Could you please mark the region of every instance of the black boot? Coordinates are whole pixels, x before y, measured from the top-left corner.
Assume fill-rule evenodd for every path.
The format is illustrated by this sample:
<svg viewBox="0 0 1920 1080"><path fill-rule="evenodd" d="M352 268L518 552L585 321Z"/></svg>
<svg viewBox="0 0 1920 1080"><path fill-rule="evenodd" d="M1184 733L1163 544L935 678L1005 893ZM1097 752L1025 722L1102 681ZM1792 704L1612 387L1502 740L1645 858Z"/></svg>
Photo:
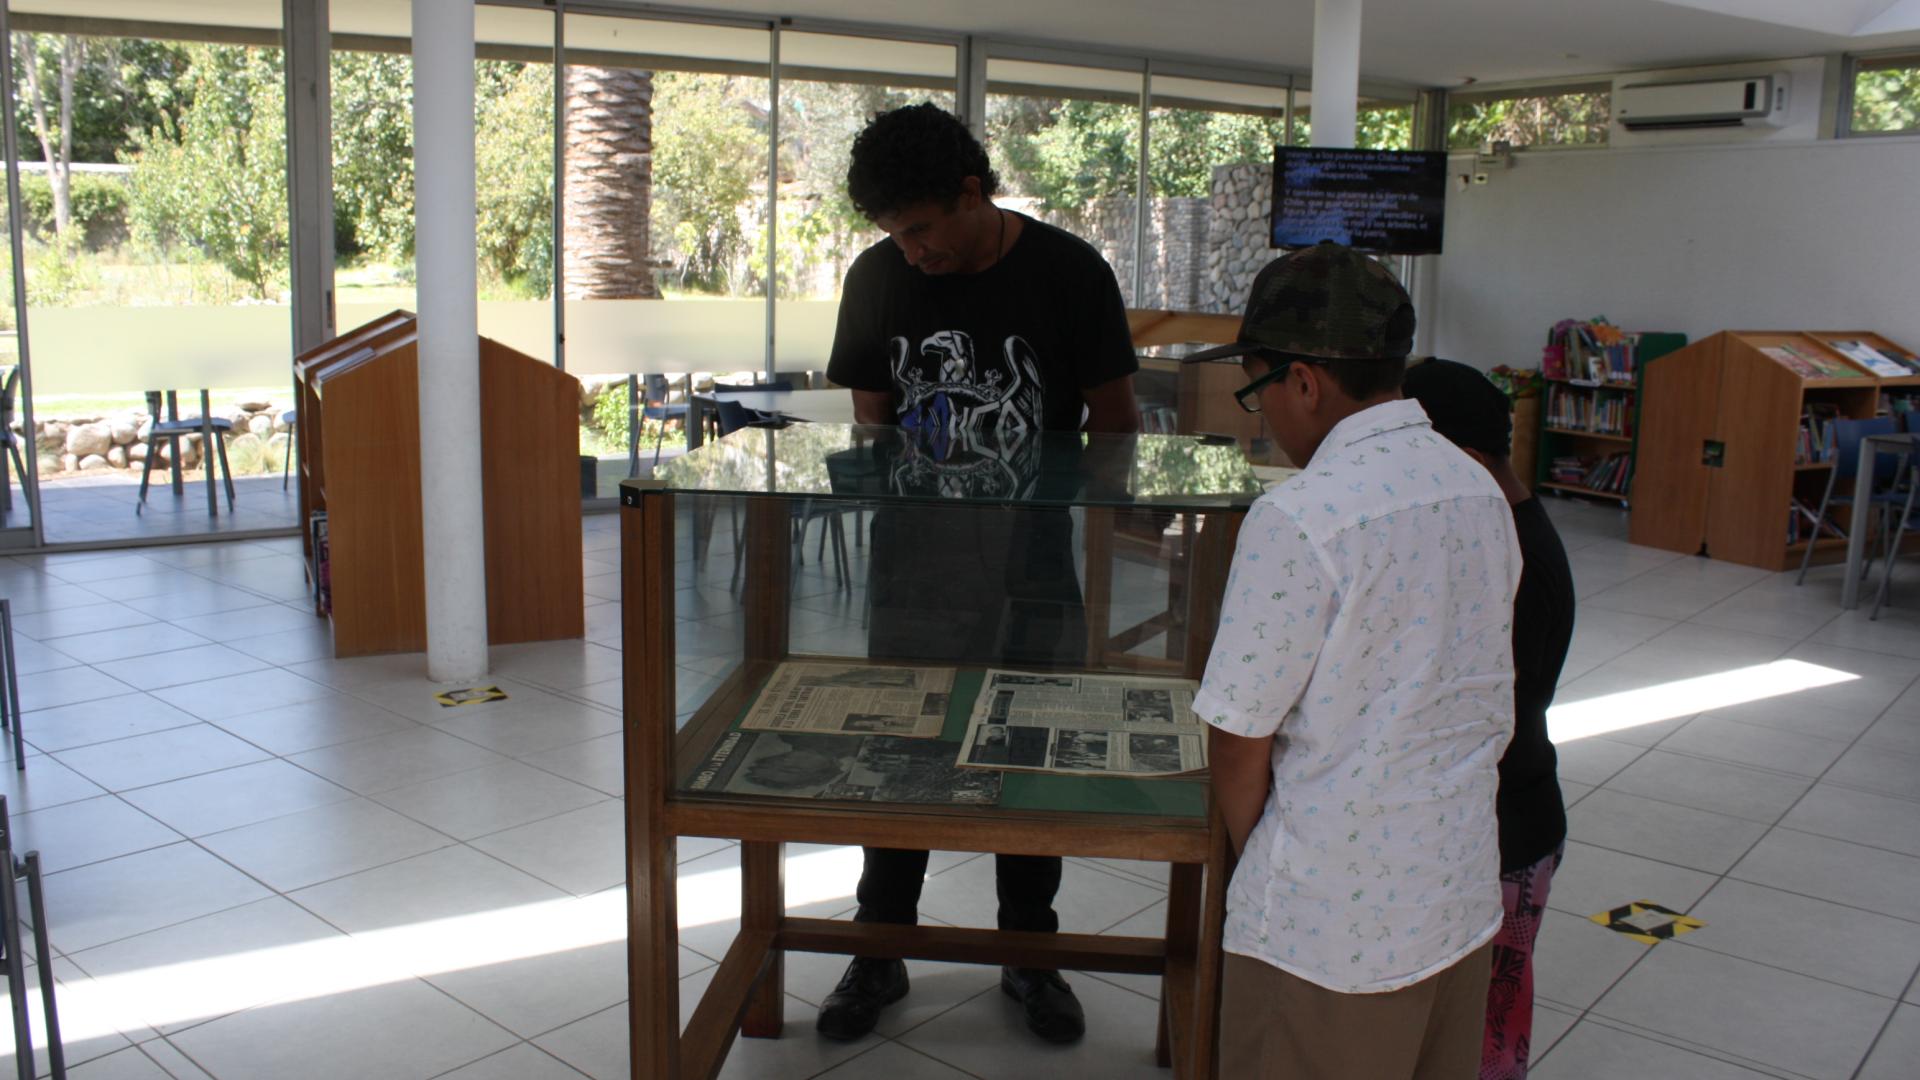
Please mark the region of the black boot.
<svg viewBox="0 0 1920 1080"><path fill-rule="evenodd" d="M1043 1040L1055 1043L1068 1043L1081 1039L1085 1029L1083 1009L1071 989L1056 970L1002 967L1002 992L1021 1003L1030 1029Z"/></svg>
<svg viewBox="0 0 1920 1080"><path fill-rule="evenodd" d="M850 963L840 982L822 1005L815 1025L821 1035L838 1040L854 1040L873 1031L883 1007L902 999L909 990L909 981L903 960L856 957Z"/></svg>

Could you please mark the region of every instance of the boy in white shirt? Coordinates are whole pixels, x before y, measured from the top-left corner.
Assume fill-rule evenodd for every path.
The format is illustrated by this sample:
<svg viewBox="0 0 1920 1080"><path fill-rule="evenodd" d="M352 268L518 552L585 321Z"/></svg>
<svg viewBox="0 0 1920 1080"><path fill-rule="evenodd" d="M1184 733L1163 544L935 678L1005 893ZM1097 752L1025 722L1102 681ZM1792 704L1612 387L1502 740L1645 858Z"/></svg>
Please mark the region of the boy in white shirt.
<svg viewBox="0 0 1920 1080"><path fill-rule="evenodd" d="M1238 342L1188 359L1238 359L1250 381L1236 396L1244 408L1265 414L1278 444L1303 470L1256 501L1241 530L1215 644L1194 708L1211 725L1213 789L1241 860L1229 886L1221 1030L1222 1076L1346 1078L1473 1076L1480 1058L1491 941L1503 918L1495 818L1496 766L1515 724L1510 622L1521 563L1507 501L1486 470L1433 431L1422 408L1399 394L1415 321L1408 294L1378 262L1338 244L1323 244L1275 259L1254 282Z"/></svg>

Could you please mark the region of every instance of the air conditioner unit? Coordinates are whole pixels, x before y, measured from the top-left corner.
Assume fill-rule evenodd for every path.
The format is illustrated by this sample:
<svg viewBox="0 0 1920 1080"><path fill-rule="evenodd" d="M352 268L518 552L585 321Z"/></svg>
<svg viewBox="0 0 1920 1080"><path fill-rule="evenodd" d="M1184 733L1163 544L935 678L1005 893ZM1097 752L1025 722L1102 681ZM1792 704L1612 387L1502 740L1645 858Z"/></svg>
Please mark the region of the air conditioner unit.
<svg viewBox="0 0 1920 1080"><path fill-rule="evenodd" d="M1780 127L1786 123L1790 78L1784 73L1730 79L1626 85L1619 87L1613 98L1613 115L1628 129L1634 131L1754 126Z"/></svg>

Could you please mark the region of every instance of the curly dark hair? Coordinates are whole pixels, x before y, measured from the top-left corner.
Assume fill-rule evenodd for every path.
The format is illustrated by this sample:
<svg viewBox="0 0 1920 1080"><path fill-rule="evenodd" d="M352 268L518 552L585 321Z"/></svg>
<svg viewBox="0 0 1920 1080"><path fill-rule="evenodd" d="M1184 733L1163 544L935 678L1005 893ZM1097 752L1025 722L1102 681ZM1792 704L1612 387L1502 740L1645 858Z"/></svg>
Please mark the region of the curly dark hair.
<svg viewBox="0 0 1920 1080"><path fill-rule="evenodd" d="M978 177L982 195L990 197L998 191L998 179L991 167L984 147L958 118L929 102L878 113L856 137L851 149L847 180L849 195L855 207L870 219L928 201L939 201L949 205L962 193L965 177Z"/></svg>

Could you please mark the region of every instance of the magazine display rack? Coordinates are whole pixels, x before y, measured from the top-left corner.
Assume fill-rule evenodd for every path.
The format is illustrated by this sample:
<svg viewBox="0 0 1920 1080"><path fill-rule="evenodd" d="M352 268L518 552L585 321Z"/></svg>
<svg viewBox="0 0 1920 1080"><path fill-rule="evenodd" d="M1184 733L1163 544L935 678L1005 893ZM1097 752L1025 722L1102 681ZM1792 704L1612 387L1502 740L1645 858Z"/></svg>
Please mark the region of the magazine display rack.
<svg viewBox="0 0 1920 1080"><path fill-rule="evenodd" d="M424 650L426 642L416 318L398 310L301 355L295 363L299 413L299 488L308 572L317 614L331 618L336 657ZM580 637L584 630L578 447L579 381L552 366L484 338L479 339L481 459L483 481L488 633L492 645Z"/></svg>
<svg viewBox="0 0 1920 1080"><path fill-rule="evenodd" d="M1206 662L1238 528L1261 487L1238 449L1183 437L1034 433L993 438L971 432L795 423L743 429L621 487L631 1059L635 1078L715 1077L736 1037L780 1036L784 952L795 951L1159 975L1163 986L1156 1055L1180 1077L1211 1077L1228 847L1203 774L1206 734L1185 703ZM1164 939L885 925L786 916L782 875L784 842L1150 860L1171 863ZM680 835L740 840L741 928L682 1032L674 848ZM795 543L797 525L840 514L868 523L845 569Z"/></svg>
<svg viewBox="0 0 1920 1080"><path fill-rule="evenodd" d="M1908 409L1920 384L1920 362L1910 350L1868 331L1725 331L1709 336L1650 365L1643 376L1644 396L1630 535L1631 542L1778 571L1798 565L1812 543L1816 563L1843 559L1847 542L1832 526L1816 526L1812 519L1833 468L1829 431L1834 419L1868 419L1880 412Z"/></svg>

